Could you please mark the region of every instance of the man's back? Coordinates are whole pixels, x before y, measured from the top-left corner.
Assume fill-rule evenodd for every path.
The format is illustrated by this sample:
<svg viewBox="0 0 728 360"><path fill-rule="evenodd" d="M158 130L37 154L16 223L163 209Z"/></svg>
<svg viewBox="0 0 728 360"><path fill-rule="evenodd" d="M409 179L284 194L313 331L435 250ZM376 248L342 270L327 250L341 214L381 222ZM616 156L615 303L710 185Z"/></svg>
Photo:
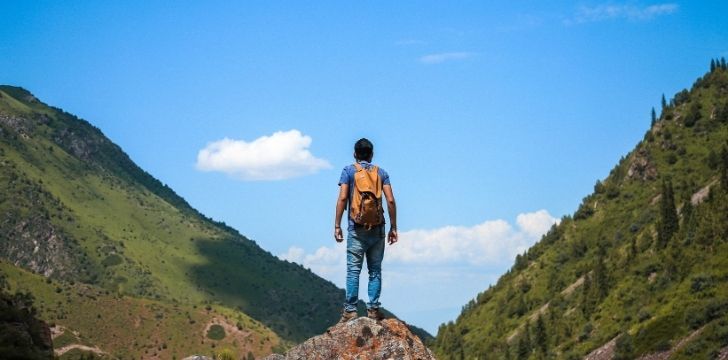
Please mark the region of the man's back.
<svg viewBox="0 0 728 360"><path fill-rule="evenodd" d="M349 164L343 168L339 181L339 187L343 184L347 184L348 188L347 202L348 216L348 230L351 231L356 224L352 216L351 210L352 198L354 194L355 186L355 175L357 171L355 164ZM377 166L379 179L381 180L382 187L387 186L391 186L389 175L385 170ZM369 170L376 165L364 160L357 160L356 163L364 169ZM385 222L383 221L381 225L384 226Z"/></svg>
<svg viewBox="0 0 728 360"><path fill-rule="evenodd" d="M387 211L389 218L390 230L387 236L388 243L392 245L397 241L396 218L396 206L388 173L377 166L377 176L368 179L369 192L359 188L355 191L357 184L356 176L358 171L366 171L377 165L371 164L373 156L373 145L368 139L360 139L355 145L354 157L357 163L345 166L339 180L339 194L336 207L334 230L334 237L337 242L345 241L340 224L344 210L348 207L347 266L345 303L341 321L347 321L356 317L357 312L359 276L365 259L369 274L367 316L376 319L381 319L379 298L381 290L381 267L385 246L385 224L381 207L382 193L386 199ZM373 189L382 220L369 223L359 224L352 217L351 205L355 196L370 195ZM372 182L376 182L376 186L372 186ZM363 175L369 177L371 173ZM359 179L358 186L362 185Z"/></svg>

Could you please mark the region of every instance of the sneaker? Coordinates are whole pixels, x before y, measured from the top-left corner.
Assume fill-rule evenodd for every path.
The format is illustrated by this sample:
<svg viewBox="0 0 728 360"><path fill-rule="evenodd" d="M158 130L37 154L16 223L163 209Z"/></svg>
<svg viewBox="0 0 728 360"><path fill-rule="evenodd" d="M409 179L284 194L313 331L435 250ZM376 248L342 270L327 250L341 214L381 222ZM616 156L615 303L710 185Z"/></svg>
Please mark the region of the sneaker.
<svg viewBox="0 0 728 360"><path fill-rule="evenodd" d="M344 311L339 321L339 323L345 323L356 318L357 316L357 311L353 311L349 312L350 311Z"/></svg>
<svg viewBox="0 0 728 360"><path fill-rule="evenodd" d="M377 308L367 309L367 317L371 319L379 321L380 320L384 319L384 316L381 311Z"/></svg>

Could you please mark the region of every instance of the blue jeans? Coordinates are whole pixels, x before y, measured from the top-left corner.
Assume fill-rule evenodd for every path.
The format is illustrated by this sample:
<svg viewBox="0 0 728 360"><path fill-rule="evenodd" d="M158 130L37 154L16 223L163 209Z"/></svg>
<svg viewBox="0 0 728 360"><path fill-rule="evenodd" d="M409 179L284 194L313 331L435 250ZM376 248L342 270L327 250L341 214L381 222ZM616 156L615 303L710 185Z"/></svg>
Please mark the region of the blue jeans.
<svg viewBox="0 0 728 360"><path fill-rule="evenodd" d="M347 265L346 288L346 300L344 306L345 311L357 311L359 278L365 256L369 275L368 288L369 301L367 304L367 309L375 309L380 307L379 299L381 291L381 266L383 258L385 246L384 226L373 227L370 231L358 226L348 232L347 241Z"/></svg>

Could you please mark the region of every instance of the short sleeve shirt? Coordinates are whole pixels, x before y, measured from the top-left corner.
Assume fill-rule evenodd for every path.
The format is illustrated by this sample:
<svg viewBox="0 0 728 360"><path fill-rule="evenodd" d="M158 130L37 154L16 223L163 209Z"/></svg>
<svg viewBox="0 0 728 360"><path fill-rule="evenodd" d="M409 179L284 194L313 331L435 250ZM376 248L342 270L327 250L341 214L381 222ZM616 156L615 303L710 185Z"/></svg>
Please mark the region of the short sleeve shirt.
<svg viewBox="0 0 728 360"><path fill-rule="evenodd" d="M347 210L350 205L351 199L353 193L354 185L354 175L356 172L356 167L352 164L343 168L339 181L339 185L348 184L349 190L347 205ZM378 175L382 181L382 185L391 185L389 176L387 172L379 166L378 171ZM348 220L348 227L349 231L353 230L355 225L354 221L351 217L349 211ZM374 165L368 162L364 161L357 161L363 168L368 169Z"/></svg>

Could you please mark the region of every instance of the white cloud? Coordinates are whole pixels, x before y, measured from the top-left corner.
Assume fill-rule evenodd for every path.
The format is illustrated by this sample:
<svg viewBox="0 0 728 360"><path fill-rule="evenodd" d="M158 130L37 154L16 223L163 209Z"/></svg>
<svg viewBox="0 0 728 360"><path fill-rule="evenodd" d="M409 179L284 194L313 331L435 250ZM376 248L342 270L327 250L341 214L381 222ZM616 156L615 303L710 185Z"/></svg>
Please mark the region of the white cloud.
<svg viewBox="0 0 728 360"><path fill-rule="evenodd" d="M312 174L322 169L326 169L332 167L328 161L313 156L308 149L312 141L310 136L303 135L300 131L294 129L287 131L279 131L269 136L262 136L250 142L226 138L210 143L198 153L196 167L202 171L219 171L243 180L279 180Z"/></svg>
<svg viewBox="0 0 728 360"><path fill-rule="evenodd" d="M554 224L558 223L559 220L552 217L545 209L530 213L523 213L518 215L516 221L522 231L529 236L533 238L539 237L546 233Z"/></svg>
<svg viewBox="0 0 728 360"><path fill-rule="evenodd" d="M443 63L449 61L462 60L470 58L475 55L470 52L447 52L441 53L428 54L420 57L419 60L421 63L428 64L438 64Z"/></svg>
<svg viewBox="0 0 728 360"><path fill-rule="evenodd" d="M398 314L412 317L405 319L434 333L439 323L449 320L459 312L459 307L485 289L512 265L516 254L522 253L536 242L551 226L559 221L544 210L519 214L514 225L502 219L489 220L473 226L448 226L432 229L418 229L401 232L399 243L386 247L384 259L382 300L386 307ZM293 246L278 258L298 263L343 288L346 274L346 251L344 242L329 246L323 246L310 253L299 247ZM360 297L366 299L366 269L362 269ZM419 299L415 304L411 302L412 297Z"/></svg>
<svg viewBox="0 0 728 360"><path fill-rule="evenodd" d="M658 16L671 14L676 12L680 7L674 3L662 3L646 6L638 6L630 4L603 4L591 7L587 6L580 7L572 18L565 20L564 23L568 25L577 24L615 19L640 20L649 20Z"/></svg>
<svg viewBox="0 0 728 360"><path fill-rule="evenodd" d="M395 45L402 46L427 45L426 44L428 43L426 41L415 39L403 39L395 42Z"/></svg>
<svg viewBox="0 0 728 360"><path fill-rule="evenodd" d="M517 229L503 219L489 220L473 226L448 226L432 229L418 229L401 232L398 243L387 247L385 258L386 264L401 265L427 265L431 267L457 265L480 266L511 265L516 254L522 253L531 246L559 220L553 217L545 210L519 214L516 220ZM327 278L332 268L335 274L342 272L345 261L345 247L343 243L332 247L322 246L311 254L296 246L290 247L288 251L278 257L298 263Z"/></svg>
<svg viewBox="0 0 728 360"><path fill-rule="evenodd" d="M287 252L279 256L280 259L298 263L311 270L315 273L340 285L344 285L340 280L344 280L345 258L346 251L344 243L336 243L333 247L321 247L314 252L307 254L304 249L294 246L290 247Z"/></svg>

